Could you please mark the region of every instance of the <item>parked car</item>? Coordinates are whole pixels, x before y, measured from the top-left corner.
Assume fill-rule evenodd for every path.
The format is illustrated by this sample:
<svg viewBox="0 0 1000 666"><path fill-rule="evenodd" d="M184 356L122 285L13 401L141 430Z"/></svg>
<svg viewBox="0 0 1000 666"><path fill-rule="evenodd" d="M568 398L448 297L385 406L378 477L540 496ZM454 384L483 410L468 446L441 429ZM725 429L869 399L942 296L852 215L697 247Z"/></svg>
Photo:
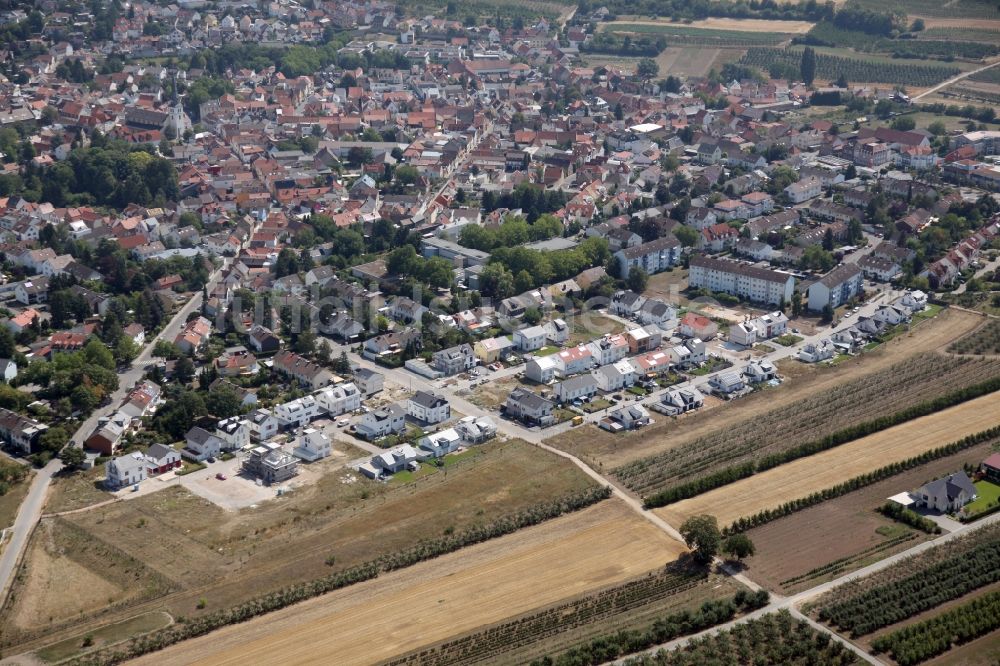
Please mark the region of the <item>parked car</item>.
<svg viewBox="0 0 1000 666"><path fill-rule="evenodd" d="M215 463L216 461L215 457L214 456L210 456L207 458L207 462L210 463Z"/></svg>
<svg viewBox="0 0 1000 666"><path fill-rule="evenodd" d="M221 480L223 481L227 479L226 475L220 472L215 475L217 480Z"/></svg>
<svg viewBox="0 0 1000 666"><path fill-rule="evenodd" d="M348 425L349 421L346 419L341 419L337 421L337 426L339 427L343 427Z"/></svg>

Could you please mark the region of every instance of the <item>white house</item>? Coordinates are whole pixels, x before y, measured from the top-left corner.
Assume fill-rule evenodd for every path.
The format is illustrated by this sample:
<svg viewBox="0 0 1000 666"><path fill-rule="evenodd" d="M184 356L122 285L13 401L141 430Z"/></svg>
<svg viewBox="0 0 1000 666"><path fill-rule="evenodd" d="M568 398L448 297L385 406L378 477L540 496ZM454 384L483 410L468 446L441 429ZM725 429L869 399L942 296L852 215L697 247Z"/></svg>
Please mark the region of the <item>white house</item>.
<svg viewBox="0 0 1000 666"><path fill-rule="evenodd" d="M553 394L559 402L565 403L582 398L588 398L596 394L598 387L598 383L592 375L586 374L569 378L552 386Z"/></svg>
<svg viewBox="0 0 1000 666"><path fill-rule="evenodd" d="M710 380L709 385L716 394L722 396L730 396L743 390L746 388L743 378L739 373L731 371L724 371L713 376Z"/></svg>
<svg viewBox="0 0 1000 666"><path fill-rule="evenodd" d="M632 363L627 360L623 360L616 363L602 366L594 370L592 374L600 390L607 392L616 391L634 384L636 380L636 370Z"/></svg>
<svg viewBox="0 0 1000 666"><path fill-rule="evenodd" d="M911 318L910 312L906 307L895 305L880 305L873 314L872 318L877 322L886 324L888 326L894 326L900 324L909 322Z"/></svg>
<svg viewBox="0 0 1000 666"><path fill-rule="evenodd" d="M932 481L928 483L915 492L919 505L926 508L946 513L955 512L978 497L975 487L965 472L957 472L946 477Z"/></svg>
<svg viewBox="0 0 1000 666"><path fill-rule="evenodd" d="M587 345L580 345L563 350L551 356L555 360L558 372L563 376L567 376L583 372L591 368L594 364L594 357Z"/></svg>
<svg viewBox="0 0 1000 666"><path fill-rule="evenodd" d="M353 412L361 407L361 391L351 382L325 388L315 393L314 397L320 409L334 417L346 413Z"/></svg>
<svg viewBox="0 0 1000 666"><path fill-rule="evenodd" d="M495 422L488 416L466 416L459 420L455 427L464 440L473 444L477 444L492 438L496 435L497 429Z"/></svg>
<svg viewBox="0 0 1000 666"><path fill-rule="evenodd" d="M223 442L222 447L223 450L238 450L250 444L250 424L245 418L238 416L234 416L219 421L216 425L215 435Z"/></svg>
<svg viewBox="0 0 1000 666"><path fill-rule="evenodd" d="M587 345L594 359L595 363L599 366L615 363L628 355L629 351L629 346L627 338L623 334L610 335L610 334L591 342Z"/></svg>
<svg viewBox="0 0 1000 666"><path fill-rule="evenodd" d="M216 436L200 427L196 426L188 431L185 436L186 444L182 452L184 456L200 462L212 457L219 456L222 450L222 441Z"/></svg>
<svg viewBox="0 0 1000 666"><path fill-rule="evenodd" d="M829 339L824 339L817 344L813 343L809 343L799 350L798 356L799 360L808 363L814 363L833 358L835 351L835 347Z"/></svg>
<svg viewBox="0 0 1000 666"><path fill-rule="evenodd" d="M704 397L698 389L693 387L687 387L685 388L670 388L662 395L659 402L653 405L654 409L668 415L679 415L700 408L704 402Z"/></svg>
<svg viewBox="0 0 1000 666"><path fill-rule="evenodd" d="M462 445L463 439L459 432L454 428L450 428L434 433L423 438L417 443L421 453L425 453L426 457L437 458L441 458L448 454L456 451Z"/></svg>
<svg viewBox="0 0 1000 666"><path fill-rule="evenodd" d="M140 452L136 451L126 455L115 458L107 462L105 468L106 476L105 485L110 489L117 489L137 484L147 478L147 463L146 456Z"/></svg>
<svg viewBox="0 0 1000 666"><path fill-rule="evenodd" d="M704 288L714 292L724 292L754 302L771 304L790 303L794 289L794 279L792 275L749 264L710 257L695 256L690 259L689 285L694 288Z"/></svg>
<svg viewBox="0 0 1000 666"><path fill-rule="evenodd" d="M332 448L330 437L320 430L313 428L306 428L298 439L296 447L292 451L293 455L305 461L310 462L331 456Z"/></svg>
<svg viewBox="0 0 1000 666"><path fill-rule="evenodd" d="M783 191L794 205L819 196L822 192L822 184L820 180L816 178L807 178L788 185Z"/></svg>
<svg viewBox="0 0 1000 666"><path fill-rule="evenodd" d="M757 342L757 329L747 320L730 326L729 331L729 340L734 344L746 347L753 347Z"/></svg>
<svg viewBox="0 0 1000 666"><path fill-rule="evenodd" d="M355 431L357 435L370 441L391 435L403 432L405 428L405 422L406 410L398 404L393 403L384 408L373 410L365 414L357 425Z"/></svg>
<svg viewBox="0 0 1000 666"><path fill-rule="evenodd" d="M636 429L651 422L650 414L641 404L635 403L628 405L624 405L610 412L608 416L600 422L600 427L613 432Z"/></svg>
<svg viewBox="0 0 1000 666"><path fill-rule="evenodd" d="M777 370L771 361L764 359L755 359L750 361L743 371L743 374L747 381L753 384L771 380L777 378Z"/></svg>
<svg viewBox="0 0 1000 666"><path fill-rule="evenodd" d="M277 405L274 409L274 415L283 426L292 426L300 427L306 425L320 416L320 408L319 404L314 396L308 395Z"/></svg>
<svg viewBox="0 0 1000 666"><path fill-rule="evenodd" d="M557 318L545 324L548 339L552 344L559 345L565 343L568 339L570 331L566 322L562 318Z"/></svg>
<svg viewBox="0 0 1000 666"><path fill-rule="evenodd" d="M679 263L681 251L681 244L672 234L638 246L622 248L613 255L618 259L619 273L618 278L626 279L633 267L640 268L650 275L660 272Z"/></svg>
<svg viewBox="0 0 1000 666"><path fill-rule="evenodd" d="M548 336L548 332L544 326L532 326L516 330L513 335L513 342L516 348L523 352L528 352L540 349L545 346Z"/></svg>
<svg viewBox="0 0 1000 666"><path fill-rule="evenodd" d="M250 427L250 434L253 439L257 441L265 441L277 435L282 426L281 422L272 411L265 409L258 409L249 414L247 419Z"/></svg>
<svg viewBox="0 0 1000 666"><path fill-rule="evenodd" d="M928 299L927 294L918 290L914 290L906 293L895 302L897 304L907 308L912 312L923 311L926 307Z"/></svg>
<svg viewBox="0 0 1000 666"><path fill-rule="evenodd" d="M415 395L410 397L407 402L407 414L419 422L430 424L440 423L449 419L451 415L450 403L442 396L433 394L423 391L418 391Z"/></svg>

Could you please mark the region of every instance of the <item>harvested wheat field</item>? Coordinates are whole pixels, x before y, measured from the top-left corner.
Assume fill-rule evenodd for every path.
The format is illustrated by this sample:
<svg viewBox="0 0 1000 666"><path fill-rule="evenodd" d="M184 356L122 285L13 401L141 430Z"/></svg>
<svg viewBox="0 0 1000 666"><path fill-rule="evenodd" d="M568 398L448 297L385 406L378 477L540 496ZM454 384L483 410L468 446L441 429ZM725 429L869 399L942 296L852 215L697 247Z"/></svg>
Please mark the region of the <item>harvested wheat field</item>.
<svg viewBox="0 0 1000 666"><path fill-rule="evenodd" d="M504 537L455 552L202 637L136 660L140 664L300 664L323 663L351 664L374 663L547 604L640 575L676 559L686 549L615 500L607 500L593 507Z"/></svg>
<svg viewBox="0 0 1000 666"><path fill-rule="evenodd" d="M676 526L692 515L709 513L716 516L721 526L728 525L738 518L755 514L762 510L778 506L787 501L807 496L812 493L897 461L901 461L1000 424L1000 392L995 392L928 416L922 417L817 454L803 458L656 511L664 519Z"/></svg>
<svg viewBox="0 0 1000 666"><path fill-rule="evenodd" d="M746 19L719 17L713 17L689 22L673 22L668 20L628 19L621 17L617 20L600 24L600 30L605 31L612 31L622 24L645 25L659 25L683 28L693 28L764 33L777 33L806 34L815 24L807 21L756 19Z"/></svg>

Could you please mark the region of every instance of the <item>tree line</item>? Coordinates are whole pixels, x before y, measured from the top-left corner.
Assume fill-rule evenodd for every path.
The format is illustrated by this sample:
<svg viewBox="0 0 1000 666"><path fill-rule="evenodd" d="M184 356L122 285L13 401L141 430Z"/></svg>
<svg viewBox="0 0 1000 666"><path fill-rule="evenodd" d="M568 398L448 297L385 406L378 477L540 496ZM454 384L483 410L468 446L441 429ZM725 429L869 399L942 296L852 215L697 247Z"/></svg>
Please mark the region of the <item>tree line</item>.
<svg viewBox="0 0 1000 666"><path fill-rule="evenodd" d="M819 607L819 619L850 633L855 638L869 634L902 621L1000 580L1000 541L992 539L898 579L866 589L843 600Z"/></svg>
<svg viewBox="0 0 1000 666"><path fill-rule="evenodd" d="M882 467L826 489L813 493L806 497L787 502L773 509L766 509L751 516L742 517L725 529L724 533L730 534L745 531L841 496L920 466L937 459L949 456L1000 436L1000 426L965 437L957 441L925 452L917 456Z"/></svg>
<svg viewBox="0 0 1000 666"><path fill-rule="evenodd" d="M697 611L684 610L658 618L643 629L623 629L614 634L602 635L552 658L548 656L532 661L532 666L596 666L686 635L697 633L703 630L732 620L737 614L749 612L766 606L770 600L768 592L764 590L755 593L740 589L732 598L705 601Z"/></svg>
<svg viewBox="0 0 1000 666"><path fill-rule="evenodd" d="M947 652L954 645L961 645L992 632L1000 626L1000 592L993 592L938 616L900 629L873 641L872 648L874 653L888 652L900 666L912 666Z"/></svg>
<svg viewBox="0 0 1000 666"><path fill-rule="evenodd" d="M668 488L644 499L644 505L648 508L655 508L688 498L804 457L824 451L920 417L925 416L996 391L1000 389L1000 376L992 379L907 408L890 415L867 421L838 431L821 439L805 443L783 451L763 456L757 460L730 467L686 483Z"/></svg>

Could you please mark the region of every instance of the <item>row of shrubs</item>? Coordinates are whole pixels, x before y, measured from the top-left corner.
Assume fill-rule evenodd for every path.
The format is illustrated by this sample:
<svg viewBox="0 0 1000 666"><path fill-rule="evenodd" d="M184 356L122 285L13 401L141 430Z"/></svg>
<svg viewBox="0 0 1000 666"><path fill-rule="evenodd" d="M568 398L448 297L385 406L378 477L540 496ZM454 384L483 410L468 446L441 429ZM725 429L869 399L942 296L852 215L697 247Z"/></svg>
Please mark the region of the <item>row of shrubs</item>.
<svg viewBox="0 0 1000 666"><path fill-rule="evenodd" d="M511 515L499 518L489 523L433 539L424 540L409 548L398 553L384 555L372 561L311 581L290 586L242 603L230 608L203 615L135 639L125 644L83 655L66 663L75 666L104 666L123 662L185 640L201 636L225 626L244 622L253 618L344 587L375 578L380 574L401 568L494 538L500 537L573 511L580 510L610 497L610 487L592 487Z"/></svg>
<svg viewBox="0 0 1000 666"><path fill-rule="evenodd" d="M939 534L943 531L935 522L893 501L888 501L877 510L887 517L929 534Z"/></svg>
<svg viewBox="0 0 1000 666"><path fill-rule="evenodd" d="M773 509L767 509L750 516L741 518L723 530L724 534L736 533L757 527L775 520L873 484L937 459L949 456L1000 436L1000 426L965 437L961 440L927 451L920 455L882 467L829 488L813 493L806 497L793 500Z"/></svg>
<svg viewBox="0 0 1000 666"><path fill-rule="evenodd" d="M614 634L597 637L554 658L547 656L532 662L532 666L595 666L615 660L620 657L647 649L682 636L689 635L732 620L738 612L747 612L764 607L769 603L769 593L765 590L754 592L741 590L731 599L705 601L696 613L685 610L659 618L644 629L624 629Z"/></svg>
<svg viewBox="0 0 1000 666"><path fill-rule="evenodd" d="M820 439L765 456L755 461L733 466L689 482L668 488L644 499L644 505L648 508L656 508L689 498L792 461L818 453L920 417L925 416L996 391L1000 389L1000 376L990 380L952 392L946 395L899 411L893 414L861 423L841 430Z"/></svg>

